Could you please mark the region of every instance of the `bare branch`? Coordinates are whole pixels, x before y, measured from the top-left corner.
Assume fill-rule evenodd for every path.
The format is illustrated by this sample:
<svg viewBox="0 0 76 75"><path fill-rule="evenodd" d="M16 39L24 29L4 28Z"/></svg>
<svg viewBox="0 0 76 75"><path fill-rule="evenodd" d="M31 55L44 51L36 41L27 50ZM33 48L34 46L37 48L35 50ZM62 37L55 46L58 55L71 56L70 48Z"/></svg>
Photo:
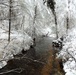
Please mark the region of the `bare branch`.
<svg viewBox="0 0 76 75"><path fill-rule="evenodd" d="M1 72L0 75L9 73L13 72L20 73L25 69L23 68L18 68L10 70L3 72Z"/></svg>
<svg viewBox="0 0 76 75"><path fill-rule="evenodd" d="M74 60L76 62L75 56L74 58L73 55L68 52L68 49L67 52Z"/></svg>
<svg viewBox="0 0 76 75"><path fill-rule="evenodd" d="M19 59L17 60L25 59L38 63L42 64L46 64L45 63L41 61L35 60L34 59L23 56L24 57L16 57L13 59Z"/></svg>
<svg viewBox="0 0 76 75"><path fill-rule="evenodd" d="M8 7L10 6L4 3L0 3L2 5L8 6Z"/></svg>

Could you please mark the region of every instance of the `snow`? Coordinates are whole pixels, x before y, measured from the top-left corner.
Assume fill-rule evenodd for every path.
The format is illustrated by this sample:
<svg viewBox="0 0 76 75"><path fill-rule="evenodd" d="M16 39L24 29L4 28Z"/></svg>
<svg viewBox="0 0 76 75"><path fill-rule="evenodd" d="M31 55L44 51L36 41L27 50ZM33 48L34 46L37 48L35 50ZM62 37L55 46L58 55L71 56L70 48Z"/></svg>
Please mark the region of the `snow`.
<svg viewBox="0 0 76 75"><path fill-rule="evenodd" d="M8 9L10 8L3 6L0 5L1 18L0 19L4 17L5 15L7 18L7 20L0 21L0 60L4 60L2 61L0 61L0 68L1 68L6 65L8 60L13 58L13 55L20 53L23 48L26 50L28 50L31 44L33 44L33 39L34 37L38 38L44 36L52 38L55 38L56 36L56 31L55 18L50 8L48 8L46 4L43 4L43 0L15 0L15 2L18 2L14 4L15 7L18 3L19 5L19 6L12 9L15 14L14 13L15 18L12 18L11 31L11 38L9 43L8 40L8 26L9 28L8 13L9 12ZM64 64L64 69L66 73L66 75L76 75L76 61L73 59L76 59L76 26L75 28L76 22L76 0L55 0L55 9L57 21L57 26L58 36L59 38L63 36L65 36L63 43L64 44L63 48L60 52L59 57L64 58L62 59L67 61ZM9 2L7 0L5 1L0 0L3 2L7 4L9 4ZM67 17L68 19L69 30L67 30ZM56 40L53 41L57 42ZM35 33L34 31L35 28ZM36 7L36 11L35 9Z"/></svg>
<svg viewBox="0 0 76 75"><path fill-rule="evenodd" d="M64 37L64 41L63 44L64 44L63 48L60 53L59 56L60 57L62 57L64 61L65 59L66 61L64 64L64 69L66 73L66 75L76 75L76 28L75 30L76 27L75 27L70 30L68 30L68 34L67 34L65 39Z"/></svg>
<svg viewBox="0 0 76 75"><path fill-rule="evenodd" d="M66 73L65 75L76 75L76 60L75 62L76 58L76 15L75 17L76 11L76 0L63 0L65 1L59 0L55 0L56 4L55 7L56 7L55 11L56 10L57 19L58 27L58 34L59 32L58 36L61 37L59 36L64 36L65 37L63 43L63 48L60 52L59 57L62 58L63 58L64 64L64 69ZM65 20L68 18L68 28L69 28L67 31L67 27L66 29L67 25L67 21Z"/></svg>
<svg viewBox="0 0 76 75"><path fill-rule="evenodd" d="M25 2L23 3L23 1L21 5L24 5L25 8L21 11L24 11L25 19L24 28L27 33L31 36L32 36L34 28L35 28L35 35L38 36L46 35L49 31L50 34L53 34L54 32L52 29L54 28L55 30L54 18L51 11L46 7L48 6L43 5L43 0L37 0L39 1L35 0L36 1L32 0L29 0L29 1L25 0ZM36 10L36 15L35 12L35 7L37 7ZM35 14L36 16L35 21L34 18ZM26 8L27 7L27 10L23 10ZM27 5L26 7L26 4L23 4L26 3L27 3ZM26 23L27 25L28 26L25 25ZM30 1L30 3L28 2ZM30 32L29 30L30 28ZM52 33L51 32L52 30Z"/></svg>
<svg viewBox="0 0 76 75"><path fill-rule="evenodd" d="M47 37L50 37L51 38L56 36L55 33L56 32L52 30L55 30L55 22L51 9L50 11L48 7L47 9L47 6L43 4L43 0L14 0L13 6L16 6L17 4L20 5L12 9L15 14L13 15L12 16L11 28L10 43L8 40L9 23L8 19L2 20L0 22L0 68L4 67L7 63L7 61L13 58L13 55L15 55L19 53L20 53L23 48L26 50L28 50L31 44L32 46L33 42L33 37L37 37L35 38L41 37L41 39L43 35ZM4 13L6 14L3 17L3 13L2 15L2 19L5 16L7 16L9 11L8 11L5 13L5 9L2 10L4 11L0 10ZM8 4L9 4L8 0L7 2L3 1ZM6 7L7 10L10 8ZM35 13L35 9L36 7L36 11ZM34 30L35 28L35 32L34 34ZM15 15L15 19L14 17Z"/></svg>
<svg viewBox="0 0 76 75"><path fill-rule="evenodd" d="M8 60L13 58L13 55L15 55L19 53L20 53L23 48L26 50L27 50L31 47L29 46L33 44L33 41L31 37L26 34L25 33L25 37L22 33L14 31L11 31L11 38L9 43L8 40L8 32L5 33L3 29L3 32L1 29L2 33L0 31L0 36L1 34L0 39L0 60L4 60L0 62L0 68L2 68L2 66L5 66Z"/></svg>
<svg viewBox="0 0 76 75"><path fill-rule="evenodd" d="M66 73L66 75L76 75L76 70L75 70L71 67L75 67L76 65L75 66L75 61L69 62L69 61L64 64L64 69ZM70 68L69 69L69 67L70 67Z"/></svg>

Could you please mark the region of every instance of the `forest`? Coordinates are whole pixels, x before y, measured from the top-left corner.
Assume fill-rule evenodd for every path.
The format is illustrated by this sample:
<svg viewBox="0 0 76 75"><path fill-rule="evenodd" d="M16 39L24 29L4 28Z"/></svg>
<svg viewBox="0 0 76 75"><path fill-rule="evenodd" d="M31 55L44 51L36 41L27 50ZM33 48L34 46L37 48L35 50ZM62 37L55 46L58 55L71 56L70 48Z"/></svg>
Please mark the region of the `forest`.
<svg viewBox="0 0 76 75"><path fill-rule="evenodd" d="M76 0L0 0L0 75L76 75L76 49L75 51L76 45L76 15Z"/></svg>

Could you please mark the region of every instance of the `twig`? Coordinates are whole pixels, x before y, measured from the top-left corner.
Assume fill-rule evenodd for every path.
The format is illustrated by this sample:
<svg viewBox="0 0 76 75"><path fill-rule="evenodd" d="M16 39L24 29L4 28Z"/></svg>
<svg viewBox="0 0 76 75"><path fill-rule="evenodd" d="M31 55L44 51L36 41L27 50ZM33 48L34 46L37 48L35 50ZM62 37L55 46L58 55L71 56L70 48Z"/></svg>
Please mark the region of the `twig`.
<svg viewBox="0 0 76 75"><path fill-rule="evenodd" d="M10 70L3 72L1 72L0 75L5 74L12 72L22 73L21 72L25 69L21 68L17 68L15 69ZM18 70L20 71L17 71Z"/></svg>
<svg viewBox="0 0 76 75"><path fill-rule="evenodd" d="M74 55L70 54L67 50L67 52L74 60L76 63L76 59L72 56Z"/></svg>
<svg viewBox="0 0 76 75"><path fill-rule="evenodd" d="M4 3L0 3L1 4L9 7L10 6Z"/></svg>
<svg viewBox="0 0 76 75"><path fill-rule="evenodd" d="M38 63L42 64L46 64L46 63L36 60L26 57L22 56L24 57L16 57L13 59L19 59L17 60L25 59Z"/></svg>
<svg viewBox="0 0 76 75"><path fill-rule="evenodd" d="M42 65L47 64L41 61L35 60L31 58L26 57L22 56L24 57L16 57L12 59L22 60L20 59L26 59L34 62L37 63L44 64ZM8 61L10 59L4 59L0 60L0 62L4 61Z"/></svg>

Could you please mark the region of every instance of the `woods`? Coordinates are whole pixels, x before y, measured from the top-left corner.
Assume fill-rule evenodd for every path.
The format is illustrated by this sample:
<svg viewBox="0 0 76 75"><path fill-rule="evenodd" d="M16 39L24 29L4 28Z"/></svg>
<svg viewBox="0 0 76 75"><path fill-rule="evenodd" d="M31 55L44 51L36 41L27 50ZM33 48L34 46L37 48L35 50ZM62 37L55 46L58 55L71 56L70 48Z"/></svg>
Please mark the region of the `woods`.
<svg viewBox="0 0 76 75"><path fill-rule="evenodd" d="M0 74L9 75L15 75L13 74L20 75L73 75L71 74L76 75L76 67L75 69L76 63L76 52L75 48L76 48L75 44L76 34L76 20L75 22L76 16L75 18L76 10L76 1L74 0L34 0L0 0L0 70Z"/></svg>

